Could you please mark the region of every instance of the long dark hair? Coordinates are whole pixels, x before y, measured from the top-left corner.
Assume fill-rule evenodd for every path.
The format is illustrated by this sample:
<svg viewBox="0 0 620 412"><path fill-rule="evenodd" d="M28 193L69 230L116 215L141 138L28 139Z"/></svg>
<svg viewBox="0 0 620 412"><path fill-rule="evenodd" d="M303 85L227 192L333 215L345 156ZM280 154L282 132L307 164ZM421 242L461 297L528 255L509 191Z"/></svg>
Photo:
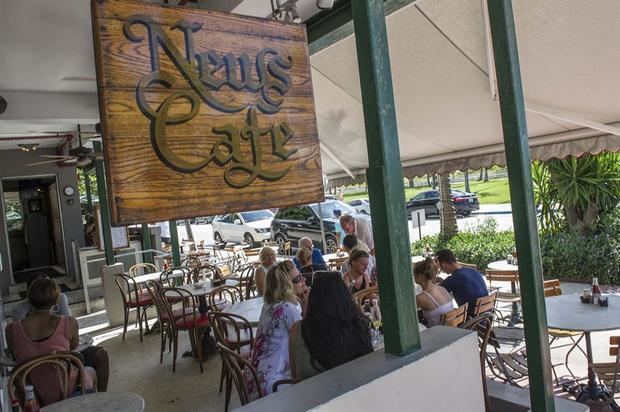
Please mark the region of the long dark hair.
<svg viewBox="0 0 620 412"><path fill-rule="evenodd" d="M318 363L317 369L330 369L369 353L373 351L370 336L369 321L361 312L353 300L351 294L342 280L340 272L317 272L308 300L306 314L301 325L301 332L314 364Z"/></svg>

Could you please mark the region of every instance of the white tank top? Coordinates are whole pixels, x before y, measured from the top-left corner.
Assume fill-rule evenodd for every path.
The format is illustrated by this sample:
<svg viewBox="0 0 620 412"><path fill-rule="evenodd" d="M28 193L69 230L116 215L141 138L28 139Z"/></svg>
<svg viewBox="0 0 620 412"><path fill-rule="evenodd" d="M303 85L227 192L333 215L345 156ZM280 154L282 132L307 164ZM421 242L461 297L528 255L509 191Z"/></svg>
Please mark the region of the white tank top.
<svg viewBox="0 0 620 412"><path fill-rule="evenodd" d="M424 318L427 320L429 327L435 326L439 324L441 316L442 315L454 309L455 308L453 300L451 300L440 306L435 299L431 295L425 291L421 292L426 295L436 306L433 310L429 311L422 310Z"/></svg>

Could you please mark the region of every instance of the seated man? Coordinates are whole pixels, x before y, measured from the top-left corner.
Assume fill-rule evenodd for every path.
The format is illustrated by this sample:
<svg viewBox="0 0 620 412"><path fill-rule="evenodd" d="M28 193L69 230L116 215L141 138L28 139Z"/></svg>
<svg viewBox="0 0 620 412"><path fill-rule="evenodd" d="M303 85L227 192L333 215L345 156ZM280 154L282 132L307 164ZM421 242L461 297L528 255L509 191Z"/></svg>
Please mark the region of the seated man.
<svg viewBox="0 0 620 412"><path fill-rule="evenodd" d="M324 260L323 256L321 252L318 248L315 248L311 239L307 237L302 237L298 242L299 249L304 247L312 251L312 264L318 266L323 266L326 271L327 266ZM293 257L293 262L298 270L301 270L301 265L297 257Z"/></svg>
<svg viewBox="0 0 620 412"><path fill-rule="evenodd" d="M477 299L488 295L488 290L482 274L473 269L464 267L458 263L454 253L449 249L442 249L437 252L435 258L441 270L451 275L440 284L453 295L456 301L459 306L468 303L468 310L469 316L472 316L475 309L475 303Z"/></svg>

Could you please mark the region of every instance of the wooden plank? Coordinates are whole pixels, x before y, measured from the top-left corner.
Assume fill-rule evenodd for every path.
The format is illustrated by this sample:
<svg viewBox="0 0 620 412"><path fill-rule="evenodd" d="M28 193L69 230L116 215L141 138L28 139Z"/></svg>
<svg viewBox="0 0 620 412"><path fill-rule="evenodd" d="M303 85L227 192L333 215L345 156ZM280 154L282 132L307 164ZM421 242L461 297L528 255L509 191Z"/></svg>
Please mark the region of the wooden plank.
<svg viewBox="0 0 620 412"><path fill-rule="evenodd" d="M98 86L111 214L114 225L152 222L267 208L289 206L323 200L323 186L318 135L305 26L204 10L155 5L128 0L92 0L93 26Z"/></svg>

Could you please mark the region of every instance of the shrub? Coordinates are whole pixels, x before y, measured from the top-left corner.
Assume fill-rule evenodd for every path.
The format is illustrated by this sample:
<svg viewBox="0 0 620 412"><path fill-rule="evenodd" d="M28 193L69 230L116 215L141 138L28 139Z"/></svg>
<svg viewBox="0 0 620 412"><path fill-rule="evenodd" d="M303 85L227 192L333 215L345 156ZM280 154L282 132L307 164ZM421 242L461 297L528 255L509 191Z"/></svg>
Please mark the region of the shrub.
<svg viewBox="0 0 620 412"><path fill-rule="evenodd" d="M447 241L442 241L438 235L424 237L412 245L412 254L417 255L424 254L425 246L428 245L435 251L444 248L448 248L452 250L460 261L468 263L475 264L482 272L490 262L504 259L514 250L514 235L512 231L497 231L497 225L495 219L487 218L483 223L476 227L461 232Z"/></svg>

